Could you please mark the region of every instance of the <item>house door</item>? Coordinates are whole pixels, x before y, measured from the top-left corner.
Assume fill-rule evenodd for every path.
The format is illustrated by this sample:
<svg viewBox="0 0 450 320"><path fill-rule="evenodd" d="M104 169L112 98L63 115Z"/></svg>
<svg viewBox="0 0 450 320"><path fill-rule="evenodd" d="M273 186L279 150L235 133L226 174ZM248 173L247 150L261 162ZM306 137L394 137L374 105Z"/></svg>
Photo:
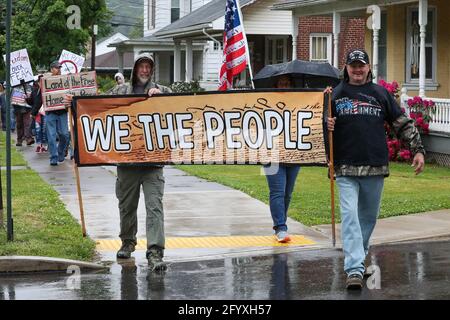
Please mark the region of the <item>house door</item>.
<svg viewBox="0 0 450 320"><path fill-rule="evenodd" d="M265 64L274 64L286 62L288 61L288 55L287 44L288 36L268 36L265 40Z"/></svg>

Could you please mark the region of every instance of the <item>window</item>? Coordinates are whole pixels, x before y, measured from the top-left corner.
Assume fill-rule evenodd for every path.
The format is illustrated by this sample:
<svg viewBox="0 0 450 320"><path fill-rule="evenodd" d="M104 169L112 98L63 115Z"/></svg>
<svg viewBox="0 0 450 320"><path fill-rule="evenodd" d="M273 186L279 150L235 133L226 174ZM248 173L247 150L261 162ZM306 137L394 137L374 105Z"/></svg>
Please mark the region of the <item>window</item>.
<svg viewBox="0 0 450 320"><path fill-rule="evenodd" d="M407 23L406 50L407 61L406 62L406 81L412 83L417 83L419 79L420 59L420 28L418 20L419 17L418 8L408 8ZM428 20L426 28L425 46L426 64L426 78L427 82L436 83L436 62L437 58L436 41L436 8L428 8Z"/></svg>
<svg viewBox="0 0 450 320"><path fill-rule="evenodd" d="M266 59L265 64L275 64L280 63L287 62L287 37L266 37Z"/></svg>
<svg viewBox="0 0 450 320"><path fill-rule="evenodd" d="M156 10L155 4L156 0L147 0L147 29L150 30L154 29L155 27L155 8Z"/></svg>
<svg viewBox="0 0 450 320"><path fill-rule="evenodd" d="M310 36L310 61L321 62L328 62L332 65L332 55L331 34L325 34L312 33Z"/></svg>
<svg viewBox="0 0 450 320"><path fill-rule="evenodd" d="M180 18L180 0L171 0L171 24Z"/></svg>
<svg viewBox="0 0 450 320"><path fill-rule="evenodd" d="M213 50L216 51L222 51L223 45L222 41L220 41L220 45L218 42L214 41L213 44Z"/></svg>

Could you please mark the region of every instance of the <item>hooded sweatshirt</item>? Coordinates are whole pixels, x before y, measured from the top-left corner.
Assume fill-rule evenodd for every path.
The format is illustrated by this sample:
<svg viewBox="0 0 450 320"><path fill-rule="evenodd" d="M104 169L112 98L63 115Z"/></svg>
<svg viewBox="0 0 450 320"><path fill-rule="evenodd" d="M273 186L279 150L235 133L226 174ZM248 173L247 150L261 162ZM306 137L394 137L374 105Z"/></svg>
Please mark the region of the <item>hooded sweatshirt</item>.
<svg viewBox="0 0 450 320"><path fill-rule="evenodd" d="M148 53L143 53L136 57L130 79L130 83L119 85L114 88L110 94L115 95L143 94L146 94L152 88L157 88L163 93L170 93L172 92L170 88L157 84L153 82L151 76L147 83L142 85L138 83L138 78L136 74L137 72L137 65L140 60L149 60L154 68L154 61L152 56Z"/></svg>

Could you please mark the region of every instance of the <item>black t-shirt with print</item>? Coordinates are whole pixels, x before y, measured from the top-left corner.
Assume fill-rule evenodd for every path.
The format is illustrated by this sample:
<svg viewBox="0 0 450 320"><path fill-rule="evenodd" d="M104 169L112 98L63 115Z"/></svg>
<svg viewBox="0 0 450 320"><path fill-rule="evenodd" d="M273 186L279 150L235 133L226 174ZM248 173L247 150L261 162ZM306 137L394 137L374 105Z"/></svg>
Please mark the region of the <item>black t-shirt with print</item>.
<svg viewBox="0 0 450 320"><path fill-rule="evenodd" d="M334 161L336 165L371 166L382 166L388 164L388 151L384 126L384 120L390 124L402 114L400 107L391 94L383 87L371 82L361 86L351 85L345 82L341 82L333 91L332 100L333 115L336 119L334 134Z"/></svg>

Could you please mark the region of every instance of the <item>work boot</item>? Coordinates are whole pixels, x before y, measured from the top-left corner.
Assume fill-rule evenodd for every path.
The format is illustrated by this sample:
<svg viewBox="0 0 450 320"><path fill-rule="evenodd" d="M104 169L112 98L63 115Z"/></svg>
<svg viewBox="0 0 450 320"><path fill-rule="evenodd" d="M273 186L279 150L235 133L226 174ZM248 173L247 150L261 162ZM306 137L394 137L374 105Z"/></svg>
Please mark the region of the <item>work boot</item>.
<svg viewBox="0 0 450 320"><path fill-rule="evenodd" d="M129 240L124 240L121 247L117 253L117 258L122 259L128 259L131 257L131 253L135 251L135 244L133 241Z"/></svg>
<svg viewBox="0 0 450 320"><path fill-rule="evenodd" d="M360 273L354 273L347 276L346 287L348 290L361 290L363 286L363 275Z"/></svg>
<svg viewBox="0 0 450 320"><path fill-rule="evenodd" d="M164 271L167 269L167 265L163 260L163 249L153 246L148 250L146 255L148 260L148 264L151 271Z"/></svg>

